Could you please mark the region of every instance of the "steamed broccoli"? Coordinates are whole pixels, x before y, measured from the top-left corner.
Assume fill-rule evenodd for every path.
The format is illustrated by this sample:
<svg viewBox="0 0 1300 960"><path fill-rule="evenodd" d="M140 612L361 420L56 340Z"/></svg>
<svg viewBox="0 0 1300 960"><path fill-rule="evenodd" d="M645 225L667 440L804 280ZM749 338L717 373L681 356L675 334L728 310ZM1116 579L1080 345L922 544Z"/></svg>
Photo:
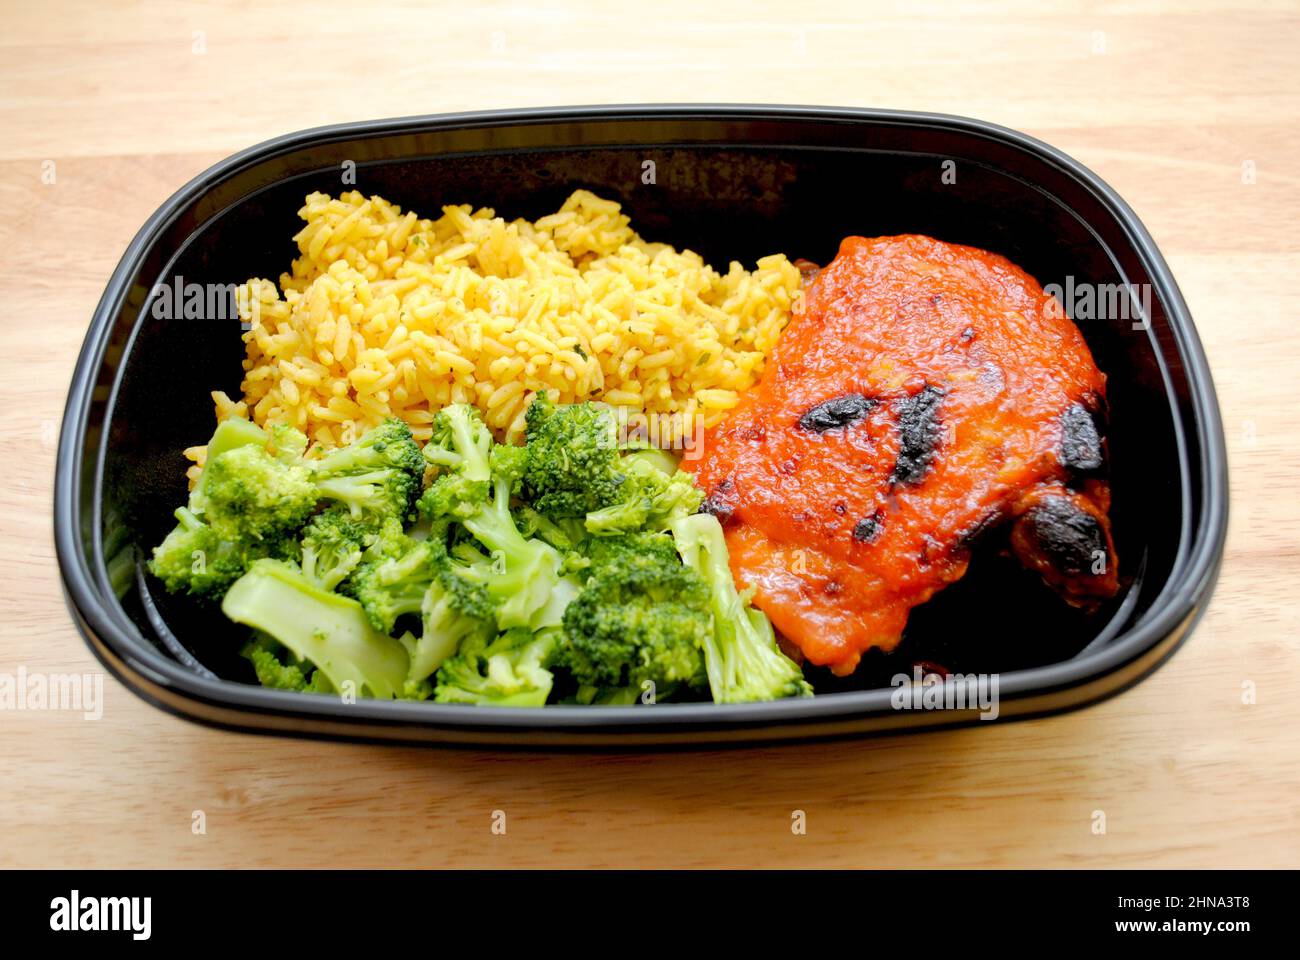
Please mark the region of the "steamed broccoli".
<svg viewBox="0 0 1300 960"><path fill-rule="evenodd" d="M620 454L616 424L610 409L592 402L557 407L542 393L530 404L526 416L527 461L523 476L534 508L552 521L583 517L587 533L601 536L642 531L663 532L672 520L695 511L704 496L690 475L677 470L671 456L652 448Z"/></svg>
<svg viewBox="0 0 1300 960"><path fill-rule="evenodd" d="M585 520L586 530L599 536L642 530L659 533L667 530L673 521L692 514L703 500L703 493L690 474L679 470L667 474L642 451L624 457L620 465L627 478L624 484L623 498L619 503L588 513Z"/></svg>
<svg viewBox="0 0 1300 960"><path fill-rule="evenodd" d="M405 549L396 555L366 562L353 579L354 593L374 628L391 634L401 616L419 614L422 627L418 636L406 631L399 638L411 659L405 694L420 699L424 681L470 637L494 634L494 606L483 587L459 575L440 536L418 540L407 538Z"/></svg>
<svg viewBox="0 0 1300 960"><path fill-rule="evenodd" d="M307 518L315 499L301 487L301 475L292 472L286 477L264 451L271 437L259 427L245 419L229 418L219 423L208 443L205 465L189 497L188 505L175 511L177 525L153 551L148 566L170 592L186 592L202 598L217 599L255 560L268 557L290 560L297 556L294 528ZM269 471L275 494L285 494L283 501L267 497L252 485L254 476Z"/></svg>
<svg viewBox="0 0 1300 960"><path fill-rule="evenodd" d="M419 445L412 436L409 426L399 418L388 417L348 445L320 453L311 463L317 478L358 475L381 469L394 468L418 475L422 475L423 463Z"/></svg>
<svg viewBox="0 0 1300 960"><path fill-rule="evenodd" d="M422 631L418 638L406 632L400 639L407 650L410 662L407 690L408 695L467 644L477 643L494 635L492 606L484 591L446 569L441 569L423 597L420 611Z"/></svg>
<svg viewBox="0 0 1300 960"><path fill-rule="evenodd" d="M284 647L268 635L258 633L241 649L241 655L250 662L260 684L265 687L299 692L329 693L334 691L323 671L318 670L309 661L299 661Z"/></svg>
<svg viewBox="0 0 1300 960"><path fill-rule="evenodd" d="M275 539L302 526L316 507L317 494L307 469L300 462L288 464L272 456L262 447L250 444L231 449L208 461L202 475L204 486L204 518L219 536L234 541Z"/></svg>
<svg viewBox="0 0 1300 960"><path fill-rule="evenodd" d="M262 559L252 564L247 572L230 586L221 605L226 617L270 635L301 661L310 661L334 689L385 699L402 696L409 671L409 658L401 643L372 627L359 602L320 588L291 563Z"/></svg>
<svg viewBox="0 0 1300 960"><path fill-rule="evenodd" d="M651 685L656 697L709 688L718 703L811 694L798 666L779 652L771 625L734 587L720 525L710 516L692 516L702 493L669 455L652 448L621 452L613 412L597 403L557 406L542 395L527 409L527 446L496 444L476 407L455 403L435 415L431 439L422 452L405 423L392 417L344 448L307 454L307 436L288 424L260 427L231 419L219 424L188 506L176 511L177 526L155 550L148 566L170 590L221 599L225 616L256 631L242 652L266 688L491 705L542 706L552 694L554 668L563 672L566 703L631 704ZM418 497L426 466L435 474L427 490Z"/></svg>
<svg viewBox="0 0 1300 960"><path fill-rule="evenodd" d="M580 687L579 701L632 702L651 683L657 698L667 696L677 687L702 688L708 683L702 651L712 633L709 588L699 574L682 564L669 537L657 533L595 539L590 544L591 561L585 586L563 615L564 640L556 655L556 665L565 667Z"/></svg>
<svg viewBox="0 0 1300 960"><path fill-rule="evenodd" d="M413 528L409 534L406 525L400 517L390 516L377 523L363 523L362 527L366 532L366 544L363 554L363 561L399 556L406 551L410 540L417 531ZM426 526L426 536L414 537L418 539L426 539L428 529ZM350 581L344 581L344 587L350 587Z"/></svg>
<svg viewBox="0 0 1300 960"><path fill-rule="evenodd" d="M544 394L538 394L526 411L526 447L528 454L524 477L533 507L550 519L577 518L621 501L625 478L621 470L616 422L609 408L591 403L557 406Z"/></svg>
<svg viewBox="0 0 1300 960"><path fill-rule="evenodd" d="M453 549L459 575L484 589L494 606L496 623L501 630L518 627L538 629L559 618L557 606L577 592L561 584L562 557L555 547L541 539L527 537L520 532L511 509L512 496L520 487L528 462L527 449L491 443L476 410L463 404L444 409L447 420L441 429L447 446L435 455L449 465L449 472L436 479L419 502L422 514L434 520L454 518L473 540L461 540ZM486 489L480 480L486 468L488 479Z"/></svg>
<svg viewBox="0 0 1300 960"><path fill-rule="evenodd" d="M494 638L479 634L466 640L457 654L443 663L438 671L434 699L439 702L499 706L539 707L546 704L554 678L547 665L556 645L559 631L553 628L535 632L525 629L512 629Z"/></svg>
<svg viewBox="0 0 1300 960"><path fill-rule="evenodd" d="M291 559L296 549L295 541L286 538L238 543L224 540L188 508L183 507L174 511L178 524L153 551L148 564L149 570L162 581L169 592L186 592L198 597L218 600L229 585L241 576L253 561L266 557Z"/></svg>
<svg viewBox="0 0 1300 960"><path fill-rule="evenodd" d="M435 541L406 539L402 547L391 556L384 556L366 562L352 578L352 593L361 604L372 626L386 633L392 632L399 617L419 612L426 592L436 576L438 561L438 547Z"/></svg>
<svg viewBox="0 0 1300 960"><path fill-rule="evenodd" d="M250 540L275 540L303 523L314 507L315 496L305 470L297 462L285 463L266 452L273 437L250 421L232 417L220 422L207 445L205 465L189 497L188 511L212 528L217 537L241 545Z"/></svg>
<svg viewBox="0 0 1300 960"><path fill-rule="evenodd" d="M428 516L463 516L474 511L478 503L487 499L491 492L490 457L494 442L476 407L464 403L447 406L435 416L431 438L422 451L424 460L441 471L421 498L421 510Z"/></svg>
<svg viewBox="0 0 1300 960"><path fill-rule="evenodd" d="M713 616L713 629L703 645L709 684L714 701L720 703L740 702L812 695L812 690L798 666L779 650L770 621L737 592L729 564L728 553L721 525L712 514L696 514L673 522L671 529L674 541L684 563L708 582Z"/></svg>
<svg viewBox="0 0 1300 960"><path fill-rule="evenodd" d="M205 464L210 464L227 451L243 446L249 445L265 448L269 440L267 433L250 421L236 417L229 417L219 423L206 446ZM208 471L205 466L191 492L188 501L188 507L194 513L200 515L204 513L206 502L206 485L208 478Z"/></svg>
<svg viewBox="0 0 1300 960"><path fill-rule="evenodd" d="M543 515L526 503L519 503L513 510L517 526L524 537L537 537L550 544L567 556L572 554L577 568L587 565L578 551L587 538L587 534L583 521L575 518L565 518L553 520Z"/></svg>
<svg viewBox="0 0 1300 960"><path fill-rule="evenodd" d="M265 430L246 420L231 417L219 424L208 445L205 465L175 528L154 551L149 566L171 592L180 590L215 599L258 558L302 559L306 574L328 590L338 586L358 562L356 547L376 553L401 529L422 476L423 461L406 425L396 420L386 421L353 444L312 460L302 459L308 438L293 426L275 423ZM321 498L337 500L342 506L312 518Z"/></svg>
<svg viewBox="0 0 1300 960"><path fill-rule="evenodd" d="M498 626L503 630L515 627L539 627L543 625L538 618L543 616L560 584L561 556L555 548L539 539L528 539L519 533L509 507L509 486L505 480L494 480L495 494L493 500L463 521L464 528L489 552L485 555L470 543L460 543L453 553L462 560L461 575L482 586L493 602Z"/></svg>
<svg viewBox="0 0 1300 960"><path fill-rule="evenodd" d="M362 563L365 550L375 542L381 534L353 519L350 510L337 506L332 506L311 518L302 531L301 540L301 567L305 575L327 590L333 590Z"/></svg>
<svg viewBox="0 0 1300 960"><path fill-rule="evenodd" d="M267 452L282 462L292 465L302 460L308 445L308 439L302 431L288 424L282 423L273 423L266 428L268 439L266 446Z"/></svg>
<svg viewBox="0 0 1300 960"><path fill-rule="evenodd" d="M347 507L354 519L378 526L392 516L404 521L412 519L423 476L424 460L408 426L400 420L391 416L352 443L306 461L318 495Z"/></svg>

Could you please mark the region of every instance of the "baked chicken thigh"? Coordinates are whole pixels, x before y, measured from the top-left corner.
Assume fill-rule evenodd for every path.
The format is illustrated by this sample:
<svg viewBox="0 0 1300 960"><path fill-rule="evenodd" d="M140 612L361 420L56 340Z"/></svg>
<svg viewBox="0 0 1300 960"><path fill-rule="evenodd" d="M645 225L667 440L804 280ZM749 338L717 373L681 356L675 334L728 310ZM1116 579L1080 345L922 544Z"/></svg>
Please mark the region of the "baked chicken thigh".
<svg viewBox="0 0 1300 960"><path fill-rule="evenodd" d="M707 494L703 508L723 520L734 575L781 632L809 661L848 675L868 648L890 651L900 641L910 610L965 574L973 542L994 526L1010 524L1010 550L1068 602L1087 607L1117 593L1117 563L1109 525L1103 434L1106 383L1078 329L1033 278L1000 256L922 236L845 239L835 260L819 273L808 269L804 301L785 330L757 385L726 418L705 435L700 458L685 462Z"/></svg>

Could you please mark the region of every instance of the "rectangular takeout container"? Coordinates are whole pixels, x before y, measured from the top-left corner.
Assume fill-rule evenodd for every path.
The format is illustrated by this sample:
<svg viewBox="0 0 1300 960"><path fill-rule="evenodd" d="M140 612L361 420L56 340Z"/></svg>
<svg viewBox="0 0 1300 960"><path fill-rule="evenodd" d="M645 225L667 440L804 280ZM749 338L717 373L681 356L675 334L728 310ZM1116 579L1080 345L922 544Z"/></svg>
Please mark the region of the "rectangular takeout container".
<svg viewBox="0 0 1300 960"><path fill-rule="evenodd" d="M56 550L71 610L88 643L109 670L143 698L189 719L237 730L394 741L521 746L648 746L771 741L979 723L980 709L898 709L893 681L914 662L940 663L956 673L997 675L999 719L1047 714L1093 702L1142 680L1177 648L1204 607L1217 574L1227 522L1226 454L1212 381L1186 306L1164 261L1131 209L1088 169L1040 141L987 123L939 115L849 108L655 105L516 110L353 123L290 134L227 158L179 190L145 223L116 269L91 321L70 388L59 446L55 499ZM717 267L778 252L827 264L844 236L921 233L1002 253L1048 287L1133 290L1138 310L1071 311L1108 380L1113 521L1124 590L1111 606L1090 617L1066 607L993 548L977 550L967 577L915 611L897 655L868 657L852 679L815 676L816 698L756 704L664 703L652 706L519 709L341 699L262 689L235 654L240 633L216 611L164 595L143 571L142 560L172 525L171 512L185 497L183 448L205 441L213 428L211 389L238 395L243 351L238 320L157 319L148 307L156 284L225 284L279 276L296 254L297 213L307 192L358 189L434 217L445 203L489 206L508 219L551 213L578 187L618 200L642 236L695 250Z"/></svg>

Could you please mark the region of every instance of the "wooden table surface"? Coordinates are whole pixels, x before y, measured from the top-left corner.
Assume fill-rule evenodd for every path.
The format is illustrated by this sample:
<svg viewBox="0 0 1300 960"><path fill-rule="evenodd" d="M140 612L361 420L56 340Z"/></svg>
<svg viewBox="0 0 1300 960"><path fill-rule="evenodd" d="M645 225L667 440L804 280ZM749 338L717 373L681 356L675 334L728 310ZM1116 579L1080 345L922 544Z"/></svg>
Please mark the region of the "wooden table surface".
<svg viewBox="0 0 1300 960"><path fill-rule="evenodd" d="M1172 265L1206 345L1223 408L1232 472L1232 525L1223 572L1207 617L1181 651L1151 678L1122 696L1070 715L979 729L819 745L678 754L564 755L394 748L253 737L207 729L159 712L107 677L102 720L64 712L0 711L0 865L639 866L1300 866L1300 700L1289 686L1300 672L1297 534L1300 530L1296 305L1300 300L1300 69L1297 3L1184 2L895 4L870 13L862 4L745 3L725 17L700 2L562 5L545 12L528 3L22 3L4 0L0 54L0 358L0 673L99 670L65 610L51 543L51 486L58 424L72 367L95 301L136 229L172 191L224 155L279 133L330 122L480 108L598 102L717 101L866 105L951 112L994 121L1044 138L1097 171L1135 207ZM806 811L806 835L791 832L793 810ZM507 813L505 836L491 830L495 810ZM1243 682L1255 683L1256 703L1243 704ZM1093 832L1096 810L1106 813L1106 833Z"/></svg>

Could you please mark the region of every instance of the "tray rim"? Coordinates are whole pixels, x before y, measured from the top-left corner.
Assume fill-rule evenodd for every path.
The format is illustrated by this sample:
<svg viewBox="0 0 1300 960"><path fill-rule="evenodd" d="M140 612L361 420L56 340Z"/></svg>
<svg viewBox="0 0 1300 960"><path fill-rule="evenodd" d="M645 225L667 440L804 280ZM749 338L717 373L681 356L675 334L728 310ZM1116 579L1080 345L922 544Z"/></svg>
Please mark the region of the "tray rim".
<svg viewBox="0 0 1300 960"><path fill-rule="evenodd" d="M100 662L134 692L177 716L230 729L347 739L509 746L629 746L744 743L923 729L979 722L972 711L895 711L888 706L889 690L881 688L759 704L665 703L654 708L550 706L536 710L363 700L348 705L336 698L307 696L199 676L159 652L142 637L116 601L98 590L82 544L82 513L79 492L91 392L108 337L139 259L176 215L214 183L281 153L332 140L432 130L538 123L683 119L803 120L928 126L999 141L1048 161L1089 189L1115 218L1146 268L1166 310L1184 370L1200 436L1201 516L1151 611L1104 649L1069 661L1000 674L1001 712L1006 719L1062 712L1112 695L1143 679L1175 651L1203 611L1221 563L1228 515L1227 459L1221 418L1208 363L1181 291L1150 235L1127 203L1088 168L1036 138L984 121L942 114L867 108L739 104L629 104L489 110L362 121L304 129L268 140L226 157L186 183L150 216L126 249L96 307L74 369L59 440L54 499L55 547L65 594L75 623ZM105 435L99 444L93 488L93 538L99 539ZM1183 484L1190 481L1185 438L1175 415Z"/></svg>

